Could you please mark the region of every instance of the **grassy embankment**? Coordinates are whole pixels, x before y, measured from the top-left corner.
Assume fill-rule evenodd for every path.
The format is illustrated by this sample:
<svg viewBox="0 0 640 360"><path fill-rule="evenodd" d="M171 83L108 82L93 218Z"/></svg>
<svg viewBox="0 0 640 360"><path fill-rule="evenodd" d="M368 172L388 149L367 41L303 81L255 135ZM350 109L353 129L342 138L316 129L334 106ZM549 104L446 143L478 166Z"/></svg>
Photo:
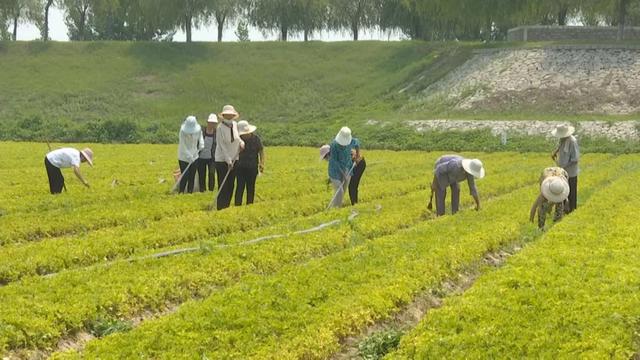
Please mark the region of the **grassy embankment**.
<svg viewBox="0 0 640 360"><path fill-rule="evenodd" d="M586 115L549 114L545 109L520 114L508 113L449 112L445 106L411 112L401 110L411 97L471 58L472 51L485 45L457 43L389 42L204 44L158 43L0 43L0 139L73 142L174 142L179 125L186 115L195 114L202 123L209 112L218 111L225 103L234 103L245 119L256 123L269 145L317 145L329 140L341 125L349 125L368 147L404 149L473 150L548 150L550 144L543 138L514 137L506 148L487 132L476 132L449 134L417 134L409 127L392 125L402 120L439 118L520 119L556 119L577 120L594 118ZM584 150L613 151L635 151L638 144L615 146L607 141L583 141ZM493 46L541 46L545 44L498 44ZM365 124L371 119L380 121L387 126Z"/></svg>

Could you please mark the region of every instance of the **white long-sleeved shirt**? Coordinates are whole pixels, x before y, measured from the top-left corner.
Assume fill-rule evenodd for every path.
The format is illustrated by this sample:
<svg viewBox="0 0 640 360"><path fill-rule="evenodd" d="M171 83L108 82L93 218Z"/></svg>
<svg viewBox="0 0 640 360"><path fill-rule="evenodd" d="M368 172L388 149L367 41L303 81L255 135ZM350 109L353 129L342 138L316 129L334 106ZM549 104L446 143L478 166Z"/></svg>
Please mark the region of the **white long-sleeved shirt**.
<svg viewBox="0 0 640 360"><path fill-rule="evenodd" d="M81 162L81 158L80 151L76 149L70 148L62 148L49 152L46 156L51 164L58 168L64 168L79 167Z"/></svg>
<svg viewBox="0 0 640 360"><path fill-rule="evenodd" d="M216 142L215 161L218 162L233 163L239 159L240 148L245 144L239 135L236 121L228 120L223 120L221 124L218 127L216 134ZM233 130L233 136L231 135Z"/></svg>
<svg viewBox="0 0 640 360"><path fill-rule="evenodd" d="M204 147L204 141L202 131L200 131L194 134L187 134L180 130L179 137L178 156L178 160L185 162L190 163L194 161L199 158L199 153Z"/></svg>

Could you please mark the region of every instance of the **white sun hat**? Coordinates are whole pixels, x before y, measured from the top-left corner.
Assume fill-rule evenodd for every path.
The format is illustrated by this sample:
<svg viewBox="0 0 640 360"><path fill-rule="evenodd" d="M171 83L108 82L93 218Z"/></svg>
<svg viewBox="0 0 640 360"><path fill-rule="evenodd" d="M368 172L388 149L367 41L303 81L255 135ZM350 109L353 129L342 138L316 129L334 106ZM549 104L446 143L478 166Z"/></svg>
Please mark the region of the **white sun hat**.
<svg viewBox="0 0 640 360"><path fill-rule="evenodd" d="M243 135L255 132L257 129L257 127L248 123L248 121L243 120L238 122L238 131L239 135Z"/></svg>
<svg viewBox="0 0 640 360"><path fill-rule="evenodd" d="M208 118L207 122L209 123L213 123L217 124L218 122L218 118L216 114L212 113L211 113Z"/></svg>
<svg viewBox="0 0 640 360"><path fill-rule="evenodd" d="M559 125L551 132L552 136L560 138L564 138L573 135L575 132L575 127L565 124L561 124L563 125Z"/></svg>
<svg viewBox="0 0 640 360"><path fill-rule="evenodd" d="M184 122L181 127L181 131L187 134L193 134L197 133L201 131L201 127L200 126L197 122L197 120L195 116L188 116Z"/></svg>
<svg viewBox="0 0 640 360"><path fill-rule="evenodd" d="M319 151L320 151L320 160L323 160L329 155L330 151L330 145L326 145L326 144L322 146Z"/></svg>
<svg viewBox="0 0 640 360"><path fill-rule="evenodd" d="M80 151L82 155L83 155L87 162L92 168L93 166L93 152L90 148L86 148Z"/></svg>
<svg viewBox="0 0 640 360"><path fill-rule="evenodd" d="M541 187L541 192L544 198L553 203L559 203L565 201L568 197L570 190L568 182L564 179L558 176L552 176L547 178L542 182Z"/></svg>
<svg viewBox="0 0 640 360"><path fill-rule="evenodd" d="M344 146L348 146L352 141L352 136L351 129L347 127L343 127L340 131L335 138L335 140L339 145Z"/></svg>
<svg viewBox="0 0 640 360"><path fill-rule="evenodd" d="M233 115L235 119L236 118L239 116L239 115L234 106L230 105L225 105L222 110L221 115Z"/></svg>
<svg viewBox="0 0 640 360"><path fill-rule="evenodd" d="M485 170L481 161L477 159L463 159L462 161L462 165L465 171L470 174L474 176L476 178L481 179L485 177Z"/></svg>

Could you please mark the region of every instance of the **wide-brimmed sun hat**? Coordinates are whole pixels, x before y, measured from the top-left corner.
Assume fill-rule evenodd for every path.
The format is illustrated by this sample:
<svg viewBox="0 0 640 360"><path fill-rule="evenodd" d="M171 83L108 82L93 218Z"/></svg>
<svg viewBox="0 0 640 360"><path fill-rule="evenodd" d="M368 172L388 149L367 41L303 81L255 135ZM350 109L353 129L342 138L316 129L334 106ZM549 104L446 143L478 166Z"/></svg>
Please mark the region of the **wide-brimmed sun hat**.
<svg viewBox="0 0 640 360"><path fill-rule="evenodd" d="M320 156L320 160L324 160L329 155L330 151L330 145L326 145L326 144L319 148Z"/></svg>
<svg viewBox="0 0 640 360"><path fill-rule="evenodd" d="M238 122L238 131L239 135L243 135L252 133L256 131L257 127L248 123L248 121L243 120Z"/></svg>
<svg viewBox="0 0 640 360"><path fill-rule="evenodd" d="M352 141L352 134L351 129L347 127L343 127L337 135L336 134L335 141L340 145L345 146L349 145Z"/></svg>
<svg viewBox="0 0 640 360"><path fill-rule="evenodd" d="M560 138L564 138L573 135L575 132L575 127L569 125L563 124L562 125L558 125L552 132L552 136Z"/></svg>
<svg viewBox="0 0 640 360"><path fill-rule="evenodd" d="M218 118L216 114L212 113L211 113L208 118L207 122L209 123L213 123L217 124L218 122Z"/></svg>
<svg viewBox="0 0 640 360"><path fill-rule="evenodd" d="M221 115L231 115L235 118L239 117L239 115L237 111L235 110L234 106L230 105L225 105L222 110Z"/></svg>
<svg viewBox="0 0 640 360"><path fill-rule="evenodd" d="M201 127L200 126L197 122L197 120L195 116L188 116L184 122L181 127L181 131L187 134L193 134L197 133L201 131Z"/></svg>
<svg viewBox="0 0 640 360"><path fill-rule="evenodd" d="M463 159L462 161L462 165L465 171L470 174L474 176L476 178L481 179L485 177L485 170L481 161L477 159Z"/></svg>
<svg viewBox="0 0 640 360"><path fill-rule="evenodd" d="M541 187L541 192L544 198L553 203L559 203L564 201L567 199L570 192L570 188L568 182L564 178L556 176L552 176L547 178L542 182Z"/></svg>
<svg viewBox="0 0 640 360"><path fill-rule="evenodd" d="M92 168L93 166L93 152L90 148L86 148L80 151L82 155L83 155L87 162Z"/></svg>

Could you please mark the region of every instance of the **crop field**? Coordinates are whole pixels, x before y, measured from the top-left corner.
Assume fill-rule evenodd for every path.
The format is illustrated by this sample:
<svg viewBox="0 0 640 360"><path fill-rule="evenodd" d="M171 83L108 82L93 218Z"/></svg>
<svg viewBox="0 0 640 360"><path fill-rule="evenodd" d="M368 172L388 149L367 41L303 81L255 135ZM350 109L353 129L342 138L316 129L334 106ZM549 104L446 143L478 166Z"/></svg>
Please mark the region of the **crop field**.
<svg viewBox="0 0 640 360"><path fill-rule="evenodd" d="M637 209L640 199L640 155L585 154L581 161L578 210L542 231L528 221L529 209L538 194L537 183L541 169L552 164L547 153L462 153L483 160L488 176L477 182L483 208L475 212L466 184L461 184L461 213L438 218L426 208L433 163L443 152L365 151L368 165L360 186L360 204L326 211L332 192L326 182L326 163L318 161L316 148L268 147L265 173L258 178L256 204L210 212L214 192L185 195L170 194L176 162L176 145L91 145L96 154L95 168L81 167L92 188L84 189L71 172L64 172L68 191L58 196L49 195L44 161L46 143L0 143L0 331L0 358L111 359L343 359L355 348L356 357L403 359L410 358L632 358L640 352L640 278ZM398 317L421 296L442 293L442 303L429 309L417 324L400 324L399 345L366 357L348 339L361 337L364 342L376 326ZM451 295L441 291L443 286L471 272L476 277L466 290ZM499 266L489 266L486 259L507 250L511 255Z"/></svg>

